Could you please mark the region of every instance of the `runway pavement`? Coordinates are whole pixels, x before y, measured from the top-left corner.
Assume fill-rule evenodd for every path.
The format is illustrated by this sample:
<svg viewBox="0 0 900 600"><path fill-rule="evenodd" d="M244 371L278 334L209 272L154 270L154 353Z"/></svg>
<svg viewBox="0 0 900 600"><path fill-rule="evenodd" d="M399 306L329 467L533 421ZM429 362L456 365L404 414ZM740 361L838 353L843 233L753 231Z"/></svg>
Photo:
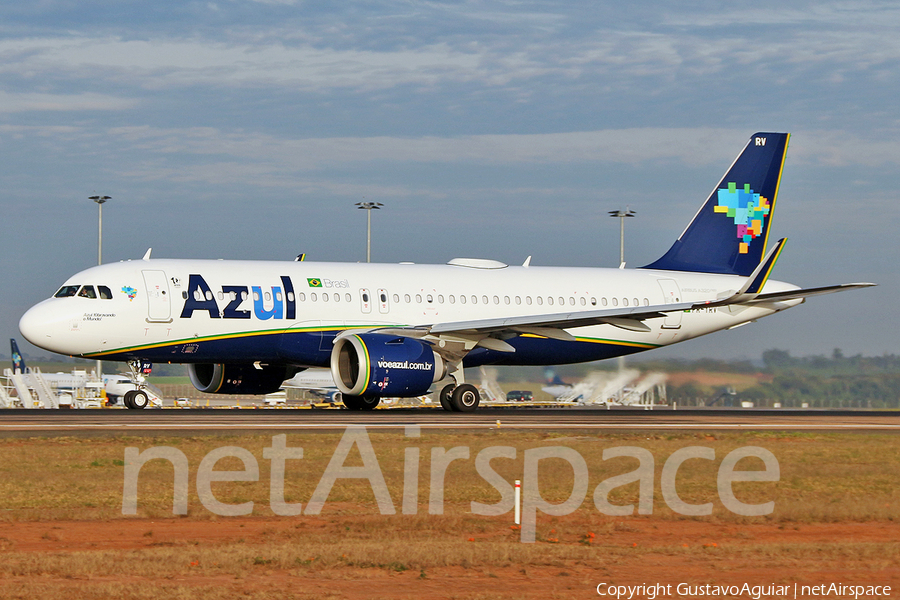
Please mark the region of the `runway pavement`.
<svg viewBox="0 0 900 600"><path fill-rule="evenodd" d="M676 430L785 431L900 432L900 411L753 410L670 410L614 410L583 408L551 409L531 409L521 408L495 409L487 408L472 414L449 413L438 409L402 409L353 412L342 410L300 410L270 409L218 410L187 409L183 410L0 410L0 436L20 436L30 432L56 435L83 432L107 433L180 432L329 430L342 429L350 425L362 425L370 429L389 429L410 426L445 429L494 429L498 428L595 429L632 431L655 430Z"/></svg>

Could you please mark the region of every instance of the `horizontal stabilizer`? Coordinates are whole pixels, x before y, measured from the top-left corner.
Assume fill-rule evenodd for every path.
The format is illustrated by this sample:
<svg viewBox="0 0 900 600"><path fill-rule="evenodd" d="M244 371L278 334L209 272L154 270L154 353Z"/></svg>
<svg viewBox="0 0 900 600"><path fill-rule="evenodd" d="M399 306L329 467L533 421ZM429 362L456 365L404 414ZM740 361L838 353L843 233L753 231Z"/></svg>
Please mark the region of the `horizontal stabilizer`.
<svg viewBox="0 0 900 600"><path fill-rule="evenodd" d="M876 286L878 284L861 282L859 283L851 283L820 287L785 291L762 294L758 295L750 301L742 303L752 304L764 302L772 302L804 298L863 288Z"/></svg>

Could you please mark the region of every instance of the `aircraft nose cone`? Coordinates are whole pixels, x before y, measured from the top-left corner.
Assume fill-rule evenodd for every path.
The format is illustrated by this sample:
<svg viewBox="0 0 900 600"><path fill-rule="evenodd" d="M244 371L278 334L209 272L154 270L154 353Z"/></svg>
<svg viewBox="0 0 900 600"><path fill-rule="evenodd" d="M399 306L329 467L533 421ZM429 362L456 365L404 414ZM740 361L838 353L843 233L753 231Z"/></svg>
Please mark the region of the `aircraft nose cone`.
<svg viewBox="0 0 900 600"><path fill-rule="evenodd" d="M46 312L42 304L38 304L27 311L21 318L19 322L19 329L23 337L29 342L34 345L44 349L50 349L52 337Z"/></svg>

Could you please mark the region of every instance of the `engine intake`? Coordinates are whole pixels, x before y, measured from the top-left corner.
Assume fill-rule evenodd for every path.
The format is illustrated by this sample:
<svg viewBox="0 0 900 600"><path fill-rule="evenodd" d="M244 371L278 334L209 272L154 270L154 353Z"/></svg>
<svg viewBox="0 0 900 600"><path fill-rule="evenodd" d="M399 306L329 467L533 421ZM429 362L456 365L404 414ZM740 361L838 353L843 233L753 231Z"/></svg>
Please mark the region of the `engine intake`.
<svg viewBox="0 0 900 600"><path fill-rule="evenodd" d="M252 365L200 364L189 364L188 369L191 381L195 388L202 392L217 394L252 394L263 395L278 391L282 386L283 382L291 376L285 366L265 366L259 369Z"/></svg>
<svg viewBox="0 0 900 600"><path fill-rule="evenodd" d="M353 396L376 396L413 397L426 393L431 384L444 378L446 374L446 366L441 356L433 352L431 346L416 339L378 334L362 334L337 338L331 356L331 371L336 384L343 394Z"/></svg>

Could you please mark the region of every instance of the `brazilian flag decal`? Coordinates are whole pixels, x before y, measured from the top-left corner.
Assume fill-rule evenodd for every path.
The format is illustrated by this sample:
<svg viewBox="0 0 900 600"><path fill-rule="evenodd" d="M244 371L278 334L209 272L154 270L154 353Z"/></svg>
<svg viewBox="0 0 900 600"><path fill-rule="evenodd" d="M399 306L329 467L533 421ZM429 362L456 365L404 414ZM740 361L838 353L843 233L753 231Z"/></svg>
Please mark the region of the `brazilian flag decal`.
<svg viewBox="0 0 900 600"><path fill-rule="evenodd" d="M318 288L322 287L322 283L321 279L317 278L308 278L307 280L309 287L314 288Z"/></svg>

